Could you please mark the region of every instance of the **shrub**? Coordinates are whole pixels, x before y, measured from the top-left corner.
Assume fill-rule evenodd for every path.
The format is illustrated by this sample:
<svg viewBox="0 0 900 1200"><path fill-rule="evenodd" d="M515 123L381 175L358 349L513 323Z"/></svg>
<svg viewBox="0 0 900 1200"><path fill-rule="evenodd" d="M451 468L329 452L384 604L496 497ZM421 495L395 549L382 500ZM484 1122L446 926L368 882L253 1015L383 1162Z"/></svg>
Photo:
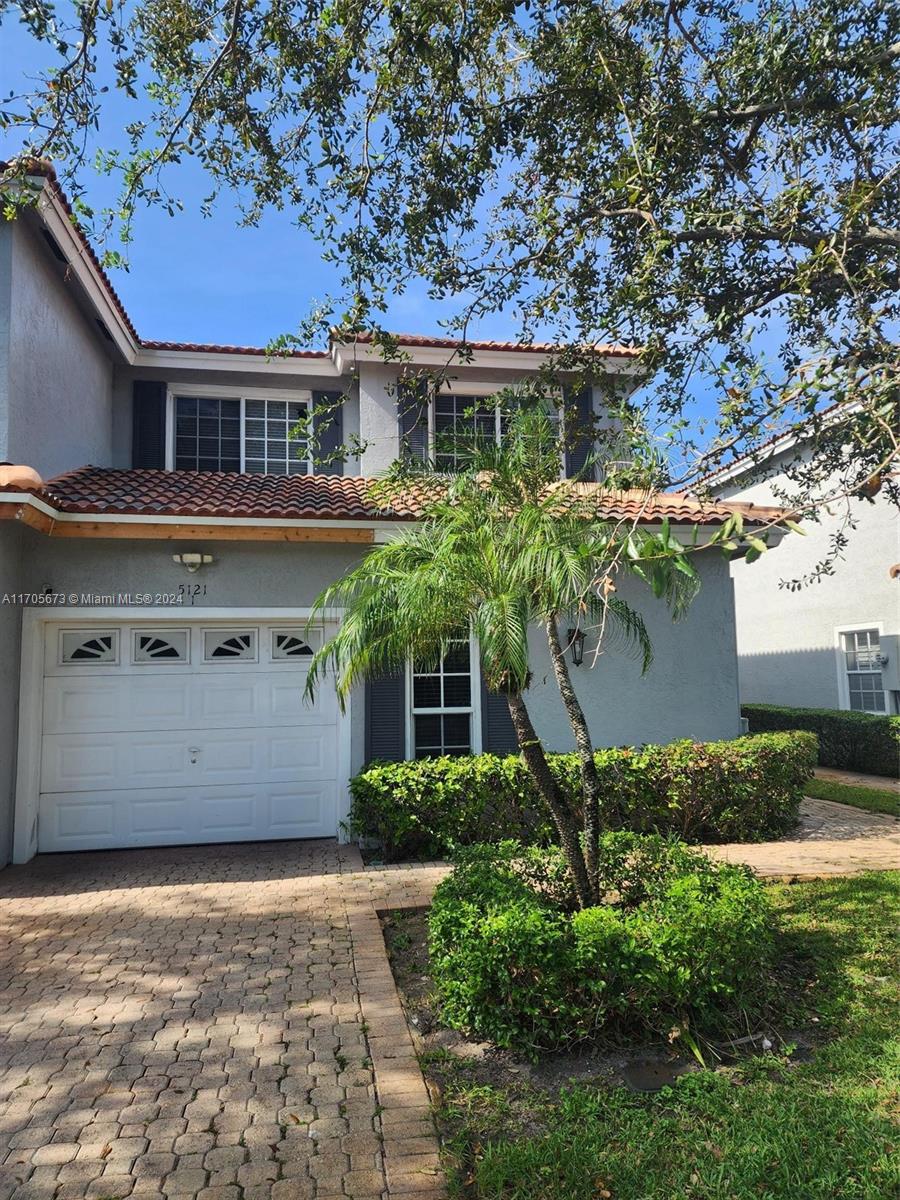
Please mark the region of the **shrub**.
<svg viewBox="0 0 900 1200"><path fill-rule="evenodd" d="M714 863L704 855L656 835L604 834L601 847L603 879L609 903L575 912L570 897L557 892L560 851L528 852L512 842L466 850L452 873L436 890L428 923L432 968L444 1018L450 1025L503 1046L532 1051L540 1047L556 1047L591 1037L604 1026L639 1026L665 1034L676 1021L713 1025L758 990L772 951L771 918L763 888L746 867Z"/></svg>
<svg viewBox="0 0 900 1200"><path fill-rule="evenodd" d="M795 731L712 743L676 742L669 745L599 750L596 759L604 792L601 816L607 828L675 834L692 843L762 840L784 834L796 823L799 803L817 755L814 736ZM358 835L380 840L387 858L445 856L460 846L509 838L540 846L552 842L555 830L519 756L479 755L371 765L352 780L351 830ZM578 760L575 754L549 755L552 770L568 798L577 798L580 791Z"/></svg>
<svg viewBox="0 0 900 1200"><path fill-rule="evenodd" d="M897 778L900 773L900 716L880 715L829 709L795 708L761 704L742 705L742 713L748 720L753 733L795 729L804 729L815 733L819 740L819 764L828 767Z"/></svg>

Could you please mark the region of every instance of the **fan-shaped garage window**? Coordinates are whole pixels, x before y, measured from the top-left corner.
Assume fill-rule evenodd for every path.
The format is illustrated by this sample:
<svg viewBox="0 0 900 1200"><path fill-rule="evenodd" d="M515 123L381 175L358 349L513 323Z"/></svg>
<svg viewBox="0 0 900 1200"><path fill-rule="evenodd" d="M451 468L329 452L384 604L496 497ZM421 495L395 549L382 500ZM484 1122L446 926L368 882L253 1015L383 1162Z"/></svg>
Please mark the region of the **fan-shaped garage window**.
<svg viewBox="0 0 900 1200"><path fill-rule="evenodd" d="M118 630L66 630L61 633L60 663L67 664L116 663L118 659Z"/></svg>
<svg viewBox="0 0 900 1200"><path fill-rule="evenodd" d="M242 661L257 661L257 633L255 629L204 630L204 661L209 662Z"/></svg>
<svg viewBox="0 0 900 1200"><path fill-rule="evenodd" d="M308 659L314 654L313 649L304 636L298 631L291 631L272 631L272 660Z"/></svg>
<svg viewBox="0 0 900 1200"><path fill-rule="evenodd" d="M133 637L133 662L137 664L142 663L184 663L189 660L188 647L189 639L187 630L135 630Z"/></svg>

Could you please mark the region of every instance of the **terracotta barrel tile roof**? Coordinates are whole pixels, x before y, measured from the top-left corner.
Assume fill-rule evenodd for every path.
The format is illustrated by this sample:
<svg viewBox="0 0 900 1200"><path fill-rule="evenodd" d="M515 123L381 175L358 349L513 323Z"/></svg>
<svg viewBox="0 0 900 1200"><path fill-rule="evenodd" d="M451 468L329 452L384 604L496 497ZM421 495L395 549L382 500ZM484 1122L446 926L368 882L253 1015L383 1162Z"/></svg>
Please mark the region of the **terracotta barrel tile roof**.
<svg viewBox="0 0 900 1200"><path fill-rule="evenodd" d="M434 494L435 480L411 481L387 510L371 494L372 479L328 475L300 476L101 468L84 467L50 480L37 494L61 513L160 516L275 519L284 520L410 520L421 517L427 497ZM567 504L584 504L586 512L605 520L632 520L649 525L666 518L677 524L721 525L736 510L753 526L784 519L784 510L756 505L699 501L680 494L605 490L597 484L567 484ZM568 499L573 486L577 499Z"/></svg>
<svg viewBox="0 0 900 1200"><path fill-rule="evenodd" d="M243 473L116 469L85 467L48 481L42 495L61 512L77 513L199 517L224 517L296 520L321 519L355 520L385 518L388 514L375 508L366 497L368 481L360 477L318 476L285 476ZM417 515L409 509L396 515L409 518Z"/></svg>
<svg viewBox="0 0 900 1200"><path fill-rule="evenodd" d="M197 353L266 356L276 359L281 358L327 359L331 356L327 350L294 349L278 350L271 353L262 347L223 344L178 342L141 339L140 344L143 349Z"/></svg>
<svg viewBox="0 0 900 1200"><path fill-rule="evenodd" d="M475 351L493 351L539 353L559 353L570 348L547 342L516 343L511 341L467 340L418 334L394 333L389 335L398 345L410 347L456 349L462 347ZM580 351L604 356L627 357L638 357L641 352L639 348L610 344L579 346ZM337 330L332 336L343 344L351 345L355 342L362 344L372 344L374 340L372 332L364 331L342 337Z"/></svg>

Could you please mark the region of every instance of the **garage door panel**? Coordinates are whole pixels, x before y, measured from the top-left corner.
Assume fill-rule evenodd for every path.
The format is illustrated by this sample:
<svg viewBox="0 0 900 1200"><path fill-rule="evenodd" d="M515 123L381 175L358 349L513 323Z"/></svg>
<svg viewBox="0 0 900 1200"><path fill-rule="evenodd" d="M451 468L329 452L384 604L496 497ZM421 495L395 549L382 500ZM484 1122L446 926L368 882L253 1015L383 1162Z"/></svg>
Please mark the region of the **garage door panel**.
<svg viewBox="0 0 900 1200"><path fill-rule="evenodd" d="M267 799L267 824L277 836L288 838L315 836L315 831L326 826L335 810L335 784L310 785L303 789L283 788L273 788Z"/></svg>
<svg viewBox="0 0 900 1200"><path fill-rule="evenodd" d="M280 675L265 681L269 690L268 711L274 720L288 720L299 723L319 723L323 721L333 721L337 715L337 703L333 689L329 686L319 688L312 699L305 698L304 691L306 680L306 674L298 672L290 678Z"/></svg>
<svg viewBox="0 0 900 1200"><path fill-rule="evenodd" d="M102 846L115 844L116 825L116 805L111 798L100 800L78 794L69 798L69 803L46 805L42 803L39 817L42 837L46 835L61 846L70 844L74 841L88 845Z"/></svg>
<svg viewBox="0 0 900 1200"><path fill-rule="evenodd" d="M238 791L230 789L214 796L204 796L198 800L198 828L205 839L214 835L237 840L249 840L254 837L260 824L258 811L262 802L253 789Z"/></svg>
<svg viewBox="0 0 900 1200"><path fill-rule="evenodd" d="M182 840L194 837L190 798L183 793L175 796L159 797L132 797L125 808L121 803L123 829L128 826L131 834L137 837L177 836Z"/></svg>
<svg viewBox="0 0 900 1200"><path fill-rule="evenodd" d="M42 796L40 809L41 849L46 852L109 848L334 836L336 789L334 782L293 785L214 786L179 790L131 790L106 793L102 801L76 792Z"/></svg>
<svg viewBox="0 0 900 1200"><path fill-rule="evenodd" d="M306 672L261 674L251 668L243 672L146 674L137 673L91 677L82 675L72 678L50 677L45 680L43 712L44 734L91 732L100 727L109 732L135 732L148 729L227 728L317 724L336 720L336 703L329 687L321 688L314 703L303 701Z"/></svg>
<svg viewBox="0 0 900 1200"><path fill-rule="evenodd" d="M332 687L321 687L313 703L305 701L306 664L253 663L133 664L128 655L133 639L126 624L119 629L120 657L69 673L53 662L44 681L39 842L43 851L331 836L336 832L339 713ZM261 625L260 646L269 646L265 626ZM46 644L58 644L54 633Z"/></svg>
<svg viewBox="0 0 900 1200"><path fill-rule="evenodd" d="M49 678L45 680L43 700L43 729L45 734L67 731L73 732L96 729L99 722L115 725L122 712L122 680L111 678L92 678L79 677L75 679Z"/></svg>
<svg viewBox="0 0 900 1200"><path fill-rule="evenodd" d="M56 737L44 739L42 754L41 783L42 790L65 791L72 790L85 791L106 790L116 787L120 772L115 746L106 739L86 740Z"/></svg>

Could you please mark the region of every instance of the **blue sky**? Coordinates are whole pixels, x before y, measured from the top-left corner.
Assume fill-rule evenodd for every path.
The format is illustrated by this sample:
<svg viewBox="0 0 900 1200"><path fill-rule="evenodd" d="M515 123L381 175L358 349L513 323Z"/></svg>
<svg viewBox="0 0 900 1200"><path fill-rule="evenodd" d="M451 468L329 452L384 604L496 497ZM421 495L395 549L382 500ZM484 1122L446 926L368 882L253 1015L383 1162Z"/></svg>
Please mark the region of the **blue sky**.
<svg viewBox="0 0 900 1200"><path fill-rule="evenodd" d="M136 216L133 241L127 249L130 270L111 269L110 276L141 336L150 339L265 345L281 333L293 333L315 303L336 292L340 282L333 266L322 262L320 247L309 234L295 226L289 212L269 212L258 228L239 228L234 200L224 195L211 218L201 216L200 205L209 183L198 165L189 162L170 170L165 180L184 203L184 211L171 217L161 208L142 209ZM28 85L46 57L12 10L0 24L0 68L4 92ZM430 300L423 284L394 299L382 325L396 331L439 332L439 322L447 308ZM141 104L110 92L95 147L115 147L121 127L141 114ZM115 201L115 181L88 169L79 176L86 200L97 210ZM471 329L471 337L506 338L514 334L513 320L494 315ZM21 148L14 135L0 138L0 157L11 157Z"/></svg>

